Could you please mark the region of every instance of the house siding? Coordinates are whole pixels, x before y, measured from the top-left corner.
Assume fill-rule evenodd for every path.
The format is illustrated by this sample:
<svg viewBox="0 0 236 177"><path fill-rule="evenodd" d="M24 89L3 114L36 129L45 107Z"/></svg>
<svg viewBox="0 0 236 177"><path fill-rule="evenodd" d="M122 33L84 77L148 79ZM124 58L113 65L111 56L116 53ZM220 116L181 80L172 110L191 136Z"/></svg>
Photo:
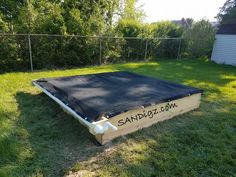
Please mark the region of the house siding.
<svg viewBox="0 0 236 177"><path fill-rule="evenodd" d="M235 35L217 34L212 53L212 55L211 59L217 63L235 65L236 67L236 35Z"/></svg>

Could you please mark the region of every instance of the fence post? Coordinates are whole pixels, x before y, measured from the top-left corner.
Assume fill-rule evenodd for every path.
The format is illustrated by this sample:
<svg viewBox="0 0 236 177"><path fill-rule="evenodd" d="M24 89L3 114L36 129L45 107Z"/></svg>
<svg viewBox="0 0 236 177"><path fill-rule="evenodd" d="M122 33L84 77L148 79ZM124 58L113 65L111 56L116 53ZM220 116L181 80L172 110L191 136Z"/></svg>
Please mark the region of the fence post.
<svg viewBox="0 0 236 177"><path fill-rule="evenodd" d="M100 35L99 40L99 60L101 66L102 63L102 39Z"/></svg>
<svg viewBox="0 0 236 177"><path fill-rule="evenodd" d="M179 45L178 50L177 59L180 59L180 54L181 44L182 38L180 38L179 41Z"/></svg>
<svg viewBox="0 0 236 177"><path fill-rule="evenodd" d="M148 40L146 38L145 47L145 54L144 59L146 62L147 52L148 44Z"/></svg>
<svg viewBox="0 0 236 177"><path fill-rule="evenodd" d="M28 43L29 51L30 63L31 71L33 71L33 67L32 54L31 45L31 41L30 34L28 34Z"/></svg>

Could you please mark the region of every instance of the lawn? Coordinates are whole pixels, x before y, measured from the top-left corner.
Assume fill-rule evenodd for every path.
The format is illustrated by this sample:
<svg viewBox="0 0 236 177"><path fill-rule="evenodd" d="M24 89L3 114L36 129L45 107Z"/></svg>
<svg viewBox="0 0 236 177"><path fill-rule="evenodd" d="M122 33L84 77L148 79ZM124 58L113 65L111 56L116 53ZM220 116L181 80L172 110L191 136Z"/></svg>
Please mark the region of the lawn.
<svg viewBox="0 0 236 177"><path fill-rule="evenodd" d="M161 60L157 62L120 64L76 69L33 72L6 73L0 75L0 176L62 176L67 175L71 176L84 174L86 176L199 176L236 176L236 67L220 65L215 64L207 60L185 59L187 60ZM31 85L31 81L38 78L114 71L125 70L201 88L205 90L199 109L167 121L162 122L132 134L118 138L103 146L98 146L88 131L69 115L65 113L59 106L37 89Z"/></svg>

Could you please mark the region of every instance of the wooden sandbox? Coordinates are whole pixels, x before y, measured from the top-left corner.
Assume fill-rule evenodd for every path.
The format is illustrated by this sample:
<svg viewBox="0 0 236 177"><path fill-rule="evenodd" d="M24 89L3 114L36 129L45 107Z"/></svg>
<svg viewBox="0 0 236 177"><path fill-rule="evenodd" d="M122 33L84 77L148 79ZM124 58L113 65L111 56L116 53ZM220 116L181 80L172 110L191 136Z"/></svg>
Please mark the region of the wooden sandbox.
<svg viewBox="0 0 236 177"><path fill-rule="evenodd" d="M55 101L67 112L77 119L88 128L89 132L92 133L100 144L104 144L115 138L138 130L152 125L160 121L163 121L198 108L200 104L201 95L203 91L199 89L152 78L127 72L112 72L110 73L104 73L87 75L52 78L40 79L33 81L33 84Z"/></svg>

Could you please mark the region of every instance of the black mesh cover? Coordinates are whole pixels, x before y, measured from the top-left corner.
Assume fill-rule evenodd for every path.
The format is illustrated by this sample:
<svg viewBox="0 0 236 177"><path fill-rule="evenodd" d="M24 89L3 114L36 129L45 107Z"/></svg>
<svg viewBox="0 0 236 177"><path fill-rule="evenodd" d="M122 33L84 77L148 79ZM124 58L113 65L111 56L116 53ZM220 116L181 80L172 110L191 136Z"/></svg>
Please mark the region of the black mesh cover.
<svg viewBox="0 0 236 177"><path fill-rule="evenodd" d="M142 106L147 106L180 98L193 94L204 92L199 89L169 82L153 78L132 73L123 71L124 72L115 72L73 76L53 78L44 78L34 81L35 82L67 105L82 117L90 122L94 121L102 115L109 118L122 112Z"/></svg>

